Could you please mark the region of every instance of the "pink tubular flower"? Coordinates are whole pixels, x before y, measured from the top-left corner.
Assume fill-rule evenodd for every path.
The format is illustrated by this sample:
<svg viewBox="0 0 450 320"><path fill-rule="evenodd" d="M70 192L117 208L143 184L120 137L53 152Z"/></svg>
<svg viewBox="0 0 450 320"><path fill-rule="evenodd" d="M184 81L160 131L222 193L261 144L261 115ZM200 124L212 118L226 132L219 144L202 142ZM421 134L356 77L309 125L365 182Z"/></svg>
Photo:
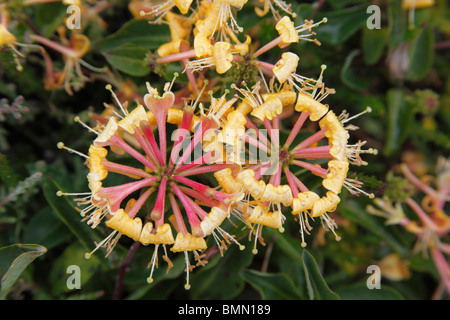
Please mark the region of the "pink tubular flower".
<svg viewBox="0 0 450 320"><path fill-rule="evenodd" d="M312 229L307 218L320 217L326 227L334 233L337 240L341 239L335 232L336 224L328 214L334 211L340 201L339 194L344 186L354 195L364 194L372 198L372 194L364 192L359 181L347 178L349 164L359 165L364 164L359 155L363 153L376 153L376 150L361 150L362 143L351 145L347 143L349 135L344 124L351 119L345 113L339 117L320 102L327 93L323 88L323 82L318 80L314 86L304 87L305 91L297 93L289 84L279 91L260 94L258 83L252 90L234 87L242 96L242 101L234 111L228 114L228 118L243 119L233 121L234 125L230 125L236 134L227 134L227 127L223 128L221 135L225 142L235 147L228 156L235 160L241 160L242 170L234 175L230 170L225 169L215 173L216 178L223 189L232 192L243 189L246 195L244 201L233 211L249 224L255 236L255 242L253 252L257 254L256 243L260 238L263 226L283 230L282 226L286 218L282 213L282 207L290 207L292 214L298 217L302 239L302 246L307 246L303 235ZM299 115L287 137L279 137L280 119L283 109L293 105ZM310 189L298 175L302 174L307 178L308 172L322 180L323 190ZM318 130L303 139L299 139L299 134L308 118L310 122L318 124ZM241 148L247 150L247 159L239 159Z"/></svg>
<svg viewBox="0 0 450 320"><path fill-rule="evenodd" d="M92 129L97 135L86 156L89 169L88 179L91 192L84 198L78 199L80 203L89 205L80 212L94 229L104 218L107 226L115 230L86 257L107 244L109 253L122 234L146 246L150 244L155 245L155 252L151 262L152 266L148 282L152 282L152 274L157 261L157 251L159 246L164 247L164 259L172 266L165 246L171 246L171 252L185 252L187 279L186 288L189 289L189 272L191 268L187 253L193 251L198 265L205 265L200 253L207 248L205 237L213 235L219 247L226 248L225 243L236 243L243 248L234 238L220 227L239 198L241 193L228 193L219 191L202 180L202 174L233 167L236 165L223 163L210 164L211 152L199 156L196 152L208 130L216 127L215 122L206 117L195 117L192 108L188 105L183 110L173 109L174 95L168 85L161 96L156 89L147 84L148 92L144 97L146 109L141 104L130 112L120 106L124 116L118 119L114 116L110 117L106 125L98 132ZM171 139L174 141L172 149L167 149L167 122L178 126ZM117 185L110 185L108 177L115 174L121 175L130 182ZM106 158L112 152L122 154L127 164ZM59 147L68 149L62 143ZM156 125L156 135L152 129Z"/></svg>
<svg viewBox="0 0 450 320"><path fill-rule="evenodd" d="M412 196L408 196L403 203L399 201L393 203L387 199L376 199L375 202L378 208L371 206L366 207L369 213L388 218L388 223L393 224L399 224L409 232L417 236L417 240L414 251L421 251L427 257L429 254L439 274L444 288L450 294L450 267L446 255L450 255L450 245L445 242L445 237L450 233L450 217L443 211L450 198L450 161L442 157L438 159L436 167L436 176L424 175L419 177L414 174L409 165L403 162L400 166L400 171L410 184L416 188L423 195L419 203ZM402 206L404 203L416 215L416 219L405 215Z"/></svg>

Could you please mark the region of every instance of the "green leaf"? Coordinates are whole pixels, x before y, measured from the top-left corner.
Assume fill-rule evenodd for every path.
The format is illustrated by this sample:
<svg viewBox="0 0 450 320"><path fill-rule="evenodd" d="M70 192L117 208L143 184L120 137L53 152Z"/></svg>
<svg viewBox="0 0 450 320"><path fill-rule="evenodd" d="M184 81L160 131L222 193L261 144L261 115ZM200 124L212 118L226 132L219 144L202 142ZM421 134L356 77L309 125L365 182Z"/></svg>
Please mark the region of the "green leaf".
<svg viewBox="0 0 450 320"><path fill-rule="evenodd" d="M238 274L244 268L250 265L253 258L251 251L252 247L248 245L242 252L237 245L230 245L226 251L224 251L223 256L218 255L209 261L207 265L193 274L191 278L192 290L192 299L198 299L201 297L208 297L212 299L231 299L237 295L243 290L245 282Z"/></svg>
<svg viewBox="0 0 450 320"><path fill-rule="evenodd" d="M45 207L32 216L29 222L24 226L22 242L27 243L39 243L44 246L49 250L61 243L68 240L71 236L66 227L53 213L51 207Z"/></svg>
<svg viewBox="0 0 450 320"><path fill-rule="evenodd" d="M148 52L147 48L130 44L125 44L125 45L112 49L103 53L105 57L109 63L119 70L127 74L134 76L144 76L150 72L150 68L144 64L145 57Z"/></svg>
<svg viewBox="0 0 450 320"><path fill-rule="evenodd" d="M342 287L337 290L342 300L405 300L401 293L389 286L382 284L380 289L369 289L365 282L352 285Z"/></svg>
<svg viewBox="0 0 450 320"><path fill-rule="evenodd" d="M64 24L64 20L67 15L67 7L61 3L47 3L47 4L36 5L36 24L43 36L49 38L56 30L60 25Z"/></svg>
<svg viewBox="0 0 450 320"><path fill-rule="evenodd" d="M16 186L18 182L18 178L14 171L11 168L8 161L7 157L1 153L0 154L0 179L7 187L12 188L16 187Z"/></svg>
<svg viewBox="0 0 450 320"><path fill-rule="evenodd" d="M388 157L398 151L408 134L410 128L410 124L412 120L413 112L412 108L405 102L405 93L400 89L390 89L387 93L387 131L386 142L384 152Z"/></svg>
<svg viewBox="0 0 450 320"><path fill-rule="evenodd" d="M54 180L48 178L43 185L43 190L45 198L58 216L69 229L80 241L87 250L91 251L95 248L94 241L101 242L102 237L98 231L89 227L88 225L80 221L80 215L71 202L65 197L60 197L55 194L60 190L61 190Z"/></svg>
<svg viewBox="0 0 450 320"><path fill-rule="evenodd" d="M367 5L359 5L357 6L351 7L323 14L319 19L319 14L315 20L318 21L322 16L328 19L327 23L321 24L317 29L317 37L319 41L329 43L327 44L336 45L341 44L358 31L362 27L364 26L369 15L366 13Z"/></svg>
<svg viewBox="0 0 450 320"><path fill-rule="evenodd" d="M303 250L302 258L302 262L304 269L308 292L310 300L339 300L339 295L332 291L328 286L320 272L317 264L314 258L307 250Z"/></svg>
<svg viewBox="0 0 450 320"><path fill-rule="evenodd" d="M144 76L150 72L150 68L146 66L144 62L147 53L158 48L161 45L167 42L170 37L169 27L166 25L149 24L147 20L133 19L126 23L115 33L107 37L98 43L98 47L100 51L104 55L108 62L119 70L127 74L134 76Z"/></svg>
<svg viewBox="0 0 450 320"><path fill-rule="evenodd" d="M389 31L387 28L375 29L363 28L362 35L362 41L361 45L363 53L363 58L365 63L369 65L373 65L382 57L383 53L388 41L389 35Z"/></svg>
<svg viewBox="0 0 450 320"><path fill-rule="evenodd" d="M244 279L261 294L262 299L267 300L298 300L303 298L300 293L288 275L283 273L273 274L261 272L253 270L242 270L239 275Z"/></svg>
<svg viewBox="0 0 450 320"><path fill-rule="evenodd" d="M115 33L107 37L98 43L99 50L103 53L109 52L111 50L127 45L153 50L157 48L161 45L167 42L170 37L169 27L163 24L162 25L150 24L145 20L139 20L133 19L126 23Z"/></svg>
<svg viewBox="0 0 450 320"><path fill-rule="evenodd" d="M78 266L80 271L80 281L81 291L89 281L95 273L95 272L100 266L100 261L104 258L93 256L88 260L84 257L86 251L80 243L76 242L65 248L62 254L58 256L58 258L53 261L51 270L49 272L48 278L51 284L52 295L58 296L62 293L70 291L67 285L67 279L71 274L66 272L69 266Z"/></svg>
<svg viewBox="0 0 450 320"><path fill-rule="evenodd" d="M359 90L363 90L368 87L368 83L366 79L358 77L352 65L353 60L360 54L360 50L357 49L350 52L346 58L340 74L342 82L352 89Z"/></svg>
<svg viewBox="0 0 450 320"><path fill-rule="evenodd" d="M433 32L430 26L425 27L412 44L409 50L410 67L407 76L408 79L413 80L417 80L425 77L428 71L431 67L433 63L434 55L434 37Z"/></svg>
<svg viewBox="0 0 450 320"><path fill-rule="evenodd" d="M4 300L12 287L16 281L29 264L31 264L35 259L44 254L48 250L44 247L36 244L14 244L6 247L0 248L0 265L2 273L8 268L1 279L0 295L0 299Z"/></svg>

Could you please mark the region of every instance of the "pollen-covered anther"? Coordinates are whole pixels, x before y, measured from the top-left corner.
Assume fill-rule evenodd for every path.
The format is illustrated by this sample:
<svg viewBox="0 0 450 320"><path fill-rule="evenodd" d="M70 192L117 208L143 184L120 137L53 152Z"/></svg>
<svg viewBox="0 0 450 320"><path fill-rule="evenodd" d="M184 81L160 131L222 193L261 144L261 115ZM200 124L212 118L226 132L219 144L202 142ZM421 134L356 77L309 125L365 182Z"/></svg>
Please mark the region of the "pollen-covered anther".
<svg viewBox="0 0 450 320"><path fill-rule="evenodd" d="M182 234L184 233L178 233L174 244L171 248L170 250L173 252L179 252L199 250L204 250L208 247L207 246L205 239L202 237L197 237L190 233Z"/></svg>
<svg viewBox="0 0 450 320"><path fill-rule="evenodd" d="M175 242L170 225L166 223L158 226L155 233L152 222L147 222L144 226L140 235L139 240L143 245L154 244L161 244L170 245Z"/></svg>
<svg viewBox="0 0 450 320"><path fill-rule="evenodd" d="M114 213L110 219L106 221L106 225L111 228L118 231L120 233L129 237L135 241L139 241L142 229L142 221L139 217L134 218L130 218L126 212L122 209L120 209L115 213Z"/></svg>
<svg viewBox="0 0 450 320"><path fill-rule="evenodd" d="M297 55L291 52L285 52L284 54L283 52L281 59L276 63L272 69L273 73L280 83L283 83L287 81L295 71L297 69L298 63L300 59Z"/></svg>

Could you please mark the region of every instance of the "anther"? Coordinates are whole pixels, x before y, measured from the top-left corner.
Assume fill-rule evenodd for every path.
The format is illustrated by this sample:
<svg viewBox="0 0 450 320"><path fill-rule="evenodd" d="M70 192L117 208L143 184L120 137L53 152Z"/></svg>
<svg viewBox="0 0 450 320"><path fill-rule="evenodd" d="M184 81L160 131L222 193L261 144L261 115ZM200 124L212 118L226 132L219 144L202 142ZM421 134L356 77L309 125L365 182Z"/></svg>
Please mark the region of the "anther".
<svg viewBox="0 0 450 320"><path fill-rule="evenodd" d="M70 152L70 153L74 153L78 155L87 159L89 159L90 158L86 155L80 152L65 146L63 142L59 142L58 141L57 146L60 149L64 149Z"/></svg>
<svg viewBox="0 0 450 320"><path fill-rule="evenodd" d="M99 133L99 132L93 129L86 124L82 121L81 120L79 116L77 116L74 118L74 122L80 123L81 125L90 131L98 135Z"/></svg>
<svg viewBox="0 0 450 320"><path fill-rule="evenodd" d="M122 104L118 99L115 93L112 89L112 85L111 84L107 84L105 87L106 90L110 91L113 97L120 108L124 115L128 115L128 112L124 109Z"/></svg>

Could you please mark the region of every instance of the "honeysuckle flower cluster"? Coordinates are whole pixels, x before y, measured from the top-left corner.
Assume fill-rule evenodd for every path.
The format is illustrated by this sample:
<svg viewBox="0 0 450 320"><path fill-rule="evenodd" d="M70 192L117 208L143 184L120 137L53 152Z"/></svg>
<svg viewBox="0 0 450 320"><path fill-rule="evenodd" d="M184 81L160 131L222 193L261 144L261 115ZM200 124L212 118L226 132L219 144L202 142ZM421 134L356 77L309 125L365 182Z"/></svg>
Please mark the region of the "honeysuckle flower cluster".
<svg viewBox="0 0 450 320"><path fill-rule="evenodd" d="M167 23L170 29L171 39L157 49L157 64L181 63L189 83L177 92L182 92L177 98L175 88L181 85L177 80L178 74L159 91L155 84L147 83L147 91L134 108L126 102L121 102L110 85L106 88L111 91L116 107L107 107L111 112L97 116L97 123L93 128L78 118L74 119L96 135L86 155L59 143L58 147L76 153L85 158L89 171L87 176L90 192L73 194L60 191L58 195L75 195L85 221L93 228L103 223L112 231L87 257L100 248L105 247L108 255L123 235L145 246L154 245L148 282L152 282L154 268L158 266L158 251L162 248L162 256L171 268L170 253L183 253L186 265L186 289L190 289L189 274L193 267L205 265L204 253L211 237L222 253L232 243L244 249L243 241L221 226L226 219L233 224L243 223L253 238L253 254L257 253L257 242L264 244L262 228L273 228L283 232L285 223L297 219L303 248L316 218L340 240L332 214L341 200L339 195L344 187L355 195L374 196L363 190L359 179L347 177L350 167L368 164L361 157L364 153L377 154L374 148L363 149L365 141L352 141L349 132L358 128L348 122L372 109L368 108L353 117L345 111L339 113L322 101L335 90L324 85L324 64L317 79L297 74L300 57L287 49L274 65L260 59L262 54L277 46L283 49L302 40L320 45L313 30L327 19L316 22L307 19L297 28L292 20L296 15L284 1L262 1L263 7L255 9L257 16L263 16L270 10L274 17L274 27L280 36L256 50L249 35L240 38L244 31L238 24L239 10L247 4L247 0L203 0L196 4L187 0L167 0L155 5L148 1L132 1L129 8L135 16L153 23ZM255 70L258 77L251 83L241 82L226 84L217 80L235 66L244 65ZM118 185L111 185L108 178L114 173L127 177L131 181ZM298 173L320 179L320 187L308 186ZM286 114L295 119L292 128L285 126ZM84 51L80 48L72 64L76 66ZM291 130L287 138L278 134L283 127ZM305 127L316 132L302 139ZM36 41L54 48L60 48L36 37ZM112 153L117 160L121 154L127 162L112 161ZM206 179L206 173L212 173L216 181ZM195 266L189 254L194 256Z"/></svg>
<svg viewBox="0 0 450 320"><path fill-rule="evenodd" d="M84 86L85 83L89 81L89 77L85 73L84 68L90 72L99 73L105 72L108 68L99 68L93 66L82 58L89 52L91 45L89 38L83 34L82 28L72 30L69 37L67 35L67 27L63 24L56 29L59 37L59 42L43 36L37 33L29 35L30 43L25 43L19 42L14 34L7 28L10 21L9 7L8 3L0 4L0 47L7 47L12 53L18 72L23 70L21 59L26 59L26 54L22 53L18 48L23 48L30 51L35 51L41 54L45 65L44 82L46 90L63 89L70 95L73 95L73 90L77 91ZM61 0L62 4L69 6L73 5L78 7L85 16L91 18L82 20L85 21L95 19L100 26L105 27L103 23L98 19L98 13L105 9L110 5L105 1L101 1L92 7L85 6L80 0ZM50 49L60 54L65 67L60 71L55 71L55 62L45 48ZM25 7L50 2L55 2L55 0L25 0L17 5Z"/></svg>
<svg viewBox="0 0 450 320"><path fill-rule="evenodd" d="M368 206L367 211L372 214L386 218L386 223L400 226L418 238L413 252L421 252L426 256L430 255L440 276L446 291L450 293L450 267L446 258L450 253L450 245L445 242L445 237L450 233L450 217L443 211L450 198L450 161L440 156L435 168L435 175L427 174L416 175L413 170L414 166L403 163L400 166L400 172L409 185L413 186L416 193L407 192L403 199L399 200L390 199L389 197L378 198L374 200L376 206ZM405 213L405 205L416 217L412 217ZM416 202L418 198L421 202Z"/></svg>

